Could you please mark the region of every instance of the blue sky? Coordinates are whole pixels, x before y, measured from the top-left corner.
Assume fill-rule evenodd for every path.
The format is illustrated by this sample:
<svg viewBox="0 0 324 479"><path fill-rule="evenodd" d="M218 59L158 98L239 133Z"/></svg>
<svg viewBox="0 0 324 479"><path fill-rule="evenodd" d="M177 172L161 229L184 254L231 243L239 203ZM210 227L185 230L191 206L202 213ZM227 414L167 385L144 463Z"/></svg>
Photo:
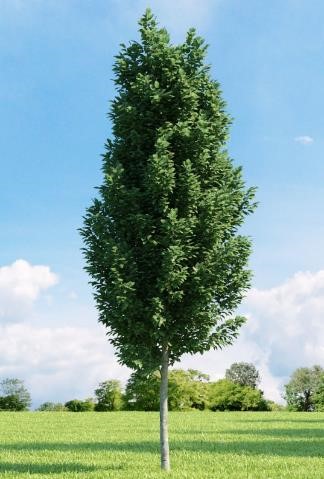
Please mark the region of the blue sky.
<svg viewBox="0 0 324 479"><path fill-rule="evenodd" d="M323 94L324 3L318 0L290 0L269 2L229 0L130 1L110 0L0 0L0 151L1 165L0 188L0 299L5 306L0 307L0 328L7 348L0 357L0 377L21 375L31 389L35 402L47 399L65 400L77 395L90 396L96 383L109 377L127 378L128 372L116 364L113 353L96 321L96 317L80 251L81 243L77 230L82 224L82 217L101 180L101 152L111 129L107 115L114 94L112 63L121 43L137 38L137 20L149 5L176 42L181 42L188 27L195 26L210 46L208 56L214 77L220 81L229 112L234 117L229 150L236 163L242 165L247 183L258 187L259 209L244 225L244 232L253 238L254 245L251 266L254 271L253 290L242 307L251 317L250 325L245 328L237 345L224 353L209 353L201 358L186 358L182 365L200 367L216 378L221 376L232 360L253 360L263 373L265 390L274 398L279 398L282 385L293 368L324 361L322 316L324 253L323 249L324 147ZM87 372L87 380L81 385L70 384L79 362ZM284 345L291 342L290 361L285 359ZM270 314L276 300L280 308ZM278 336L269 337L274 327ZM261 307L259 298L267 298ZM314 321L310 329L311 313Z"/></svg>

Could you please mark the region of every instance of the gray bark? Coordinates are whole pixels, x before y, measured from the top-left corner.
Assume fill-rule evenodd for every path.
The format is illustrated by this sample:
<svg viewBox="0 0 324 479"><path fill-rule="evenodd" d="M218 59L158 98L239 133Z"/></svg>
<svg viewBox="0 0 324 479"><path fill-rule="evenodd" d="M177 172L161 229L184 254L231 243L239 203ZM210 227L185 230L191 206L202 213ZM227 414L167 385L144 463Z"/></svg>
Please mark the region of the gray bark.
<svg viewBox="0 0 324 479"><path fill-rule="evenodd" d="M169 445L168 436L168 364L169 360L168 355L168 349L166 345L162 351L161 377L160 396L160 437L161 459L161 469L166 471L170 471Z"/></svg>

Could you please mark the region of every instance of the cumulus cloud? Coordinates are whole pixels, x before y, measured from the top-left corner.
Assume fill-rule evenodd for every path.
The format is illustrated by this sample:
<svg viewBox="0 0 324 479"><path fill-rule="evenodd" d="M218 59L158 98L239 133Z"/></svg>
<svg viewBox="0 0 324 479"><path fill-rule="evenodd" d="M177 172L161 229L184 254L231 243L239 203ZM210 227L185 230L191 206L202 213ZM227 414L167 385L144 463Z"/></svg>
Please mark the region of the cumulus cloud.
<svg viewBox="0 0 324 479"><path fill-rule="evenodd" d="M199 369L210 374L212 381L224 377L225 371L233 362L244 361L254 363L260 372L262 379L261 387L266 397L278 401L282 401L283 386L295 368L302 366L324 365L324 269L316 272L299 272L279 285L268 289L252 288L248 294L240 310L249 318L235 344L221 351L211 351L203 355L187 356L176 367ZM73 311L68 314L70 328L65 321L53 323L54 311L41 322L4 323L0 329L0 377L19 377L25 380L32 393L35 405L46 400L64 401L73 397L89 397L98 383L109 378L119 378L125 381L129 375L129 370L119 365L105 335L104 329L96 323L95 310L81 312L78 308L77 322L70 321ZM33 303L44 290L57 282L57 277L45 266L33 266L23 261L19 261L10 266L0 268L0 284L1 308L12 312L16 301L22 305ZM72 303L77 307L78 300Z"/></svg>
<svg viewBox="0 0 324 479"><path fill-rule="evenodd" d="M221 351L211 351L201 356L187 357L181 362L181 366L199 369L210 374L213 379L224 377L225 370L234 362L240 361L253 362L260 371L262 378L261 387L267 397L276 401L282 401L283 386L287 381L294 369L303 366L309 367L315 364L324 364L324 269L317 272L299 272L278 286L267 289L252 289L248 294L243 305L242 310L248 318L246 325L242 328L240 336L233 346Z"/></svg>
<svg viewBox="0 0 324 479"><path fill-rule="evenodd" d="M18 320L31 306L39 297L41 293L58 282L58 276L52 272L48 266L40 265L32 265L25 260L19 259L10 265L0 267L0 321L12 320L14 319Z"/></svg>
<svg viewBox="0 0 324 479"><path fill-rule="evenodd" d="M92 327L68 327L52 328L20 323L21 324L8 324L0 328L0 377L18 377L26 380L27 385L32 394L33 402L36 405L46 400L63 401L74 398L81 398L93 395L93 391L99 382L109 378L115 378L126 379L129 375L129 371L117 363L112 348L107 341L103 329L95 323Z"/></svg>
<svg viewBox="0 0 324 479"><path fill-rule="evenodd" d="M309 145L313 143L314 141L315 140L311 137L306 135L304 136L298 136L294 138L294 141L303 145Z"/></svg>
<svg viewBox="0 0 324 479"><path fill-rule="evenodd" d="M324 335L324 269L315 273L307 272L299 272L279 286L266 290L252 289L247 297L246 304L256 325L255 330L250 334L254 340L264 344L270 349L269 362L274 373L283 375L290 374L291 369L303 365L309 366L317 362L324 364L324 349L323 345Z"/></svg>

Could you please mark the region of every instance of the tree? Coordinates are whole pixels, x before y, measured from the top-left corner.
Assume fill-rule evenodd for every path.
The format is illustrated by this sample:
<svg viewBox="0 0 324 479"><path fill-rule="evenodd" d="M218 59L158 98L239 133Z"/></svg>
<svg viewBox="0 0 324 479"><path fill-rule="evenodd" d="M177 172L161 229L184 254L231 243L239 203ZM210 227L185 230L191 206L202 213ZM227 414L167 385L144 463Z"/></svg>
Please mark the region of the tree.
<svg viewBox="0 0 324 479"><path fill-rule="evenodd" d="M64 406L70 411L73 412L86 412L93 411L95 406L94 402L90 397L89 399L83 400L74 399L67 402L66 402Z"/></svg>
<svg viewBox="0 0 324 479"><path fill-rule="evenodd" d="M16 378L6 378L0 382L0 410L6 410L21 411L26 410L30 407L31 403L31 397L28 391L24 385L23 381Z"/></svg>
<svg viewBox="0 0 324 479"><path fill-rule="evenodd" d="M159 409L160 376L159 371L155 371L149 374L146 374L140 370L138 370L132 373L126 385L125 396L125 407L130 410L154 411L158 411Z"/></svg>
<svg viewBox="0 0 324 479"><path fill-rule="evenodd" d="M245 411L251 410L257 411L268 410L267 402L263 397L263 393L259 390L247 386L243 386L227 379L223 379L210 384L210 393L209 400L210 408L215 411L232 411L230 410Z"/></svg>
<svg viewBox="0 0 324 479"><path fill-rule="evenodd" d="M97 403L95 405L95 411L116 411L122 409L123 403L121 385L120 381L116 380L108 380L110 381L105 381L99 384L98 388L94 391L97 399Z"/></svg>
<svg viewBox="0 0 324 479"><path fill-rule="evenodd" d="M186 353L194 354L232 344L245 318L232 316L250 285L250 272L246 267L251 248L250 239L237 233L247 214L254 210L254 189L245 187L240 167L234 165L226 150L230 119L226 112L219 85L210 75L210 67L205 64L206 44L191 28L183 45L171 46L167 30L159 29L151 11L147 10L139 23L141 39L122 46L114 66L117 95L112 104L111 114L113 137L107 141L103 162L103 181L97 197L87 211L81 232L84 242L84 253L99 314L99 321L105 325L120 362L135 370L141 370L147 373L160 369L160 411L161 468L170 469L167 420L168 404L168 368Z"/></svg>
<svg viewBox="0 0 324 479"><path fill-rule="evenodd" d="M290 381L285 387L285 397L289 409L293 411L312 411L315 409L314 396L321 383L322 379L324 376L324 370L321 366L315 365L311 368L307 368L305 367L296 369L292 375Z"/></svg>
<svg viewBox="0 0 324 479"><path fill-rule="evenodd" d="M175 370L171 370L169 374L168 403L170 410L190 410L191 408L203 410L207 407L208 399L208 386L209 376L200 372L200 371L190 369L186 371L179 369Z"/></svg>
<svg viewBox="0 0 324 479"><path fill-rule="evenodd" d="M252 363L240 362L238 363L233 363L228 370L227 368L225 375L225 378L237 384L244 386L248 386L252 388L256 388L260 382L260 376L254 365Z"/></svg>
<svg viewBox="0 0 324 479"><path fill-rule="evenodd" d="M320 412L324 412L324 374L322 374L317 385L314 395L314 402L315 410Z"/></svg>

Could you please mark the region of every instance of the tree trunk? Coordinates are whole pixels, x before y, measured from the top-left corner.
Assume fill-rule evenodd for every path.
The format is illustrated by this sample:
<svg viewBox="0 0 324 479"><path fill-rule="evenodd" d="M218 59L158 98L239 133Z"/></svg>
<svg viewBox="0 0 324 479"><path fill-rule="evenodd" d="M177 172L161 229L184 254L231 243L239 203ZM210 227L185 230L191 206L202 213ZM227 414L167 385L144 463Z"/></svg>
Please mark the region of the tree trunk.
<svg viewBox="0 0 324 479"><path fill-rule="evenodd" d="M166 471L170 471L169 445L168 436L168 364L169 360L168 355L168 350L167 346L164 346L162 352L161 376L160 397L160 438L161 460L161 469Z"/></svg>

